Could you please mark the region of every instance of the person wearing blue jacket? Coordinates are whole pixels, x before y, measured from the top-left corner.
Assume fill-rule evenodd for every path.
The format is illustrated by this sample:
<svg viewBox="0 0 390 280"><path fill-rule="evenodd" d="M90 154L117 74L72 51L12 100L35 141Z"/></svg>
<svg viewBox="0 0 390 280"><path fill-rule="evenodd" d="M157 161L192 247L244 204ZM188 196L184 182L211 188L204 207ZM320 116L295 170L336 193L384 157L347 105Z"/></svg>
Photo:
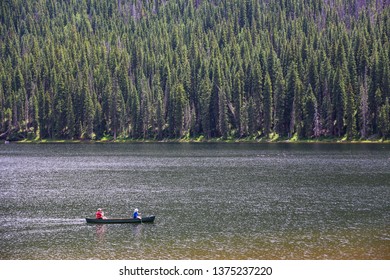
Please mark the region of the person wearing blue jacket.
<svg viewBox="0 0 390 280"><path fill-rule="evenodd" d="M141 215L140 217L141 212L140 214L137 208L134 210L133 217L135 219L142 219Z"/></svg>

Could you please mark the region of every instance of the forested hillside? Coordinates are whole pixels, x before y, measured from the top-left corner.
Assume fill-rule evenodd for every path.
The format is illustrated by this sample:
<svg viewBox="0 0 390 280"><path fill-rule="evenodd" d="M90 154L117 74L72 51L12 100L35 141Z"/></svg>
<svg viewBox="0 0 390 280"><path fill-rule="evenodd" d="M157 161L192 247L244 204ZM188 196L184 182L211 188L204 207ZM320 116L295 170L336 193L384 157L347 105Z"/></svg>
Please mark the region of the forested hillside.
<svg viewBox="0 0 390 280"><path fill-rule="evenodd" d="M302 139L331 137L351 139L390 138L390 1L384 0L156 0L1 0L0 5L0 138L5 139L99 139L103 137L143 139L161 139L191 137L218 138L295 138Z"/></svg>

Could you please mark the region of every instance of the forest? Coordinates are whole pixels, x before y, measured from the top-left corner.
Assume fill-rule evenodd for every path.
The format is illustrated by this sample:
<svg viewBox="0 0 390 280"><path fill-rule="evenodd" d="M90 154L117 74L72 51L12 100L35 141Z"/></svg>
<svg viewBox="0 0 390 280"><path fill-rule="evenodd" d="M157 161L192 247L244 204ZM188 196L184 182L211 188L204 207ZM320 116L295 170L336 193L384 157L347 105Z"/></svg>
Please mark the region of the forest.
<svg viewBox="0 0 390 280"><path fill-rule="evenodd" d="M0 5L0 139L9 140L66 139L70 140L133 139L163 140L168 139L334 139L355 140L390 139L390 1L382 0L145 0L1 0Z"/></svg>

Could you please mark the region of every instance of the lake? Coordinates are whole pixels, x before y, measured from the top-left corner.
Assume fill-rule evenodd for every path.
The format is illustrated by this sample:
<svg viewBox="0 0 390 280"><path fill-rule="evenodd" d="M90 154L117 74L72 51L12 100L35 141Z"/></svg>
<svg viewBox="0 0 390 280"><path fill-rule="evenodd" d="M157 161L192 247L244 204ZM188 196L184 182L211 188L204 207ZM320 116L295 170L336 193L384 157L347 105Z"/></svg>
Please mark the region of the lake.
<svg viewBox="0 0 390 280"><path fill-rule="evenodd" d="M12 144L0 144L0 259L206 259L390 259L390 144L241 144L180 143L92 144ZM107 217L130 217L135 207L144 215L154 214L157 218L153 224L125 224L93 225L85 223L85 217L93 217L98 207L104 208Z"/></svg>

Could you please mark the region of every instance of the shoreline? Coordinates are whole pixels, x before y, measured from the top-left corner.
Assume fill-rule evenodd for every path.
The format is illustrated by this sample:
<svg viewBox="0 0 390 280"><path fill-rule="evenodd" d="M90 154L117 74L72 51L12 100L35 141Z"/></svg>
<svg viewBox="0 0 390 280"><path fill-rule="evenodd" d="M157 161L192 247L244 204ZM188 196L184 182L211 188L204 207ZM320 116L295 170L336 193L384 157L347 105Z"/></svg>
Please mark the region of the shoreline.
<svg viewBox="0 0 390 280"><path fill-rule="evenodd" d="M304 139L300 140L282 139L273 140L267 139L222 139L218 138L208 139L199 139L193 138L189 139L165 139L161 140L145 139L119 139L115 140L111 139L95 140L67 140L45 139L27 140L27 139L15 141L5 141L0 144L72 144L125 144L148 143L204 143L217 144L215 143L232 144L246 143L249 144L390 144L390 140L377 139L373 140L358 140L332 139Z"/></svg>

